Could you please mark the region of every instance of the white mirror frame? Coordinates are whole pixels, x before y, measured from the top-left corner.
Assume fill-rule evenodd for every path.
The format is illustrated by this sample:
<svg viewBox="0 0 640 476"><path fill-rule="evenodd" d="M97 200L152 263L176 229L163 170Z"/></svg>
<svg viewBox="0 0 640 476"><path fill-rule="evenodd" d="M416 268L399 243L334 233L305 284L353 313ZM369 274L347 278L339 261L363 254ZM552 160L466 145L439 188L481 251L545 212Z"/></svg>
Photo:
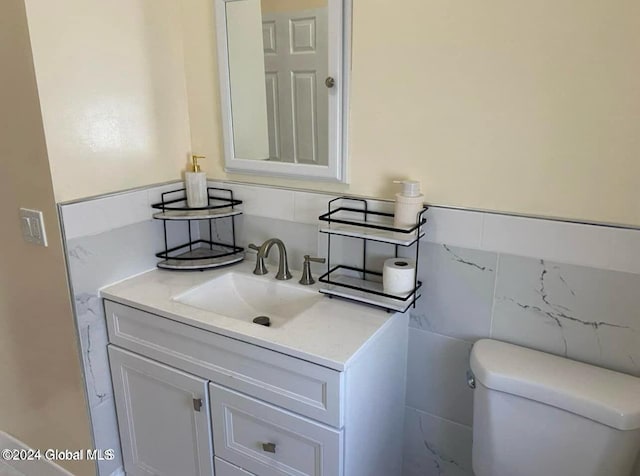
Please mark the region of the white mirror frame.
<svg viewBox="0 0 640 476"><path fill-rule="evenodd" d="M329 149L328 166L323 166L244 159L236 158L234 152L234 139L231 103L230 77L227 38L226 3L239 0L215 0L215 6L222 121L225 158L225 171L232 173L253 174L303 179L348 182L347 157L347 145L349 105L349 78L351 59L352 0L328 0L329 12L329 25L328 29L329 43L329 75L335 79L335 86L329 90L328 131Z"/></svg>

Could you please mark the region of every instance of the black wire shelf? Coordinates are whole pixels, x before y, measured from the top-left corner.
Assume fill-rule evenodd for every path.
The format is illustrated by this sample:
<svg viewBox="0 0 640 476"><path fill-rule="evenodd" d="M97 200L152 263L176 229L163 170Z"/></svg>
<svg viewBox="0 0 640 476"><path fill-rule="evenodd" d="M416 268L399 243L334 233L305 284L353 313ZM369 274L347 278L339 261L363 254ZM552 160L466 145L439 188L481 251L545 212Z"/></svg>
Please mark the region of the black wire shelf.
<svg viewBox="0 0 640 476"><path fill-rule="evenodd" d="M409 227L394 227L394 213L368 210L368 206L362 210L351 206L340 206L320 216L319 219L328 223L326 227L319 229L321 233L347 236L408 247L412 245L425 235L422 226L427 223L423 215L427 208L423 208L416 218L416 224ZM361 200L344 197L333 200L330 204L336 200Z"/></svg>
<svg viewBox="0 0 640 476"><path fill-rule="evenodd" d="M393 225L395 214L369 209L369 201L382 202L378 200L368 200L344 196L329 201L327 213L320 215L319 220L327 222L329 227L318 230L327 234L327 271L318 280L327 286L320 288L321 293L367 304L391 311L405 312L411 306L415 307L415 303L421 296L419 292L423 284L418 280L418 264L420 240L425 234L422 227L428 222L424 216L429 207L424 206L416 216L416 224L406 227L397 227ZM367 241L375 241L393 245L395 258L399 258L399 248L415 247L415 258L416 268L413 288L404 295L396 295L383 292L382 272L368 269ZM362 240L361 267L342 264L331 266L331 238L333 234Z"/></svg>
<svg viewBox="0 0 640 476"><path fill-rule="evenodd" d="M330 201L329 206L337 200L363 201L367 206L362 209L358 209L347 206L340 206L318 217L321 221L362 227L372 229L397 233L409 234L414 232L423 225L427 223L422 214L429 208L425 206L416 216L416 224L409 227L396 227L392 225L394 214L386 212L368 210L368 205L366 200L347 197L340 197Z"/></svg>
<svg viewBox="0 0 640 476"><path fill-rule="evenodd" d="M244 259L244 252L242 248L214 242L207 240L195 240L195 241L174 247L169 250L155 254L164 260L158 263L159 268L178 270L199 270L220 267L239 262Z"/></svg>
<svg viewBox="0 0 640 476"><path fill-rule="evenodd" d="M202 239L198 239L188 243L177 246L156 254L156 257L164 259L171 259L194 260L202 259L207 257L218 258L235 254L243 251L243 247L234 246Z"/></svg>
<svg viewBox="0 0 640 476"><path fill-rule="evenodd" d="M215 187L207 187L208 206L202 207L189 207L187 203L186 192L185 188L161 193L162 201L151 205L155 209L161 210L164 212L172 211L173 212L183 212L187 213L199 211L204 211L219 210L231 207L231 209L237 205L243 204L241 200L234 199L232 190ZM225 197L215 196L219 192L229 193L229 198ZM174 196L181 193L181 196Z"/></svg>
<svg viewBox="0 0 640 476"><path fill-rule="evenodd" d="M320 292L330 295L349 299L387 309L403 312L409 308L419 296L418 292L423 282L417 281L415 287L408 293L401 295L385 293L381 280L383 273L345 265L337 265L317 279L321 282L330 285L330 288L322 288ZM363 276L369 277L364 280Z"/></svg>
<svg viewBox="0 0 640 476"><path fill-rule="evenodd" d="M188 207L185 188L165 192L161 194L162 201L151 205L153 209L161 210L152 217L163 221L164 241L164 250L155 255L163 260L158 263L159 268L178 270L201 270L229 265L243 260L245 255L244 248L237 246L235 224L235 217L242 214L242 210L235 208L243 202L234 198L232 190L215 187L207 187L208 206L202 207ZM167 222L186 222L188 233L188 242L177 246L169 247ZM230 219L231 237L231 243L225 243L212 241L213 233L213 222L222 219ZM208 221L209 240L199 238L200 229L194 239L191 222Z"/></svg>

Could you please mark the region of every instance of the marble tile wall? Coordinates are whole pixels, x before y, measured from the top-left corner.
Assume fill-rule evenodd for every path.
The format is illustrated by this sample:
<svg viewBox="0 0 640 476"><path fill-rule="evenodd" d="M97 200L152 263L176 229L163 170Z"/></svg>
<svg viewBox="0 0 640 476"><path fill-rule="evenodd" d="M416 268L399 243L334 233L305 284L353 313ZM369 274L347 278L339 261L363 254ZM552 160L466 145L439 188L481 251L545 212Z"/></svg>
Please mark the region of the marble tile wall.
<svg viewBox="0 0 640 476"><path fill-rule="evenodd" d="M158 261L154 254L164 247L161 222L152 220L150 204L158 201L160 193L168 187L155 187L98 199L60 206L60 212L65 233L65 245L77 327L83 361L83 368L94 440L97 448L113 448L117 450L117 456L113 461L98 461L99 476L118 476L123 474L117 423L106 348L108 341L103 307L99 295L99 288L153 268ZM179 227L172 230L169 241L177 243L186 239L186 228Z"/></svg>
<svg viewBox="0 0 640 476"><path fill-rule="evenodd" d="M428 213L427 235L421 244L420 273L424 292L415 310L411 310L405 428L404 476L471 475L472 391L467 387L465 374L472 345L478 338L493 337L640 376L640 243L640 230L432 207ZM113 408L104 350L106 339L101 308L96 304L98 288L155 266L154 252L160 245L158 224L150 220L149 203L157 199L163 187L157 187L62 207L71 274L95 430L102 438L114 436ZM303 254L326 255L326 236L318 233L318 219L333 195L212 181L209 185L229 187L244 202L244 215L237 222L238 241L242 247L275 236L286 242L292 269L300 269ZM358 264L360 247L347 239L333 240L332 257ZM388 250L374 246L369 266L377 267ZM214 236L227 237L230 229L222 225L214 230ZM325 269L321 264L315 267L316 276ZM209 235L207 227L200 229L203 237ZM271 267L278 258L273 252Z"/></svg>
<svg viewBox="0 0 640 476"><path fill-rule="evenodd" d="M403 475L414 475L437 476L441 475L452 476L467 476L472 474L471 454L469 450L472 444L472 432L470 427L466 425L460 425L408 406L405 415L405 437L403 459Z"/></svg>
<svg viewBox="0 0 640 476"><path fill-rule="evenodd" d="M245 214L236 218L236 229L237 245L246 249L247 259L254 260L256 252L246 247L251 243L259 246L268 239L276 237L282 240L286 247L290 270L301 270L304 255L317 256L323 247L324 239L319 233L316 225L288 221ZM214 225L212 231L213 241L231 243L230 222L227 220L221 220L218 226ZM267 262L269 270L277 270L278 252L274 247L270 252ZM209 239L209 229L208 222L201 222L200 235L205 239ZM319 266L315 266L316 273L323 269Z"/></svg>
<svg viewBox="0 0 640 476"><path fill-rule="evenodd" d="M473 475L469 463L471 452L471 427L473 419L473 391L467 387L465 375L473 342L480 338L489 337L549 352L640 377L640 274L608 270L535 258L455 247L443 244L427 243L421 256L421 274L425 289L423 297L411 313L408 364L404 476ZM459 440L451 441L451 434L458 435ZM435 420L438 424L424 424Z"/></svg>
<svg viewBox="0 0 640 476"><path fill-rule="evenodd" d="M492 336L498 339L525 345L593 364L640 376L640 278L640 274L635 274L604 270L501 254L496 284L492 331Z"/></svg>

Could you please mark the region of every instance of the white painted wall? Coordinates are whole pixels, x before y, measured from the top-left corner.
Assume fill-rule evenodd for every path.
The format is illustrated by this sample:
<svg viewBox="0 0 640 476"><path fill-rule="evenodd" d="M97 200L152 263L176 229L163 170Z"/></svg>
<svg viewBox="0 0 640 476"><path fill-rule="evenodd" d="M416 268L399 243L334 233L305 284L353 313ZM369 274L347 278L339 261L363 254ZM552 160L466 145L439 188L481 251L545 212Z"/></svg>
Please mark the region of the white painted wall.
<svg viewBox="0 0 640 476"><path fill-rule="evenodd" d="M37 80L56 201L62 201L177 179L186 166L190 150L190 133L185 81L180 3L170 0L112 0L108 1L84 0L25 0Z"/></svg>
<svg viewBox="0 0 640 476"><path fill-rule="evenodd" d="M392 178L406 177L423 181L427 201L435 204L640 225L640 161L636 160L640 144L640 90L635 79L640 76L640 2L624 0L612 4L596 0L575 0L510 2L506 0L447 2L432 0L407 0L400 2L354 0L350 152L350 186L225 174L220 129L217 71L214 31L208 1L192 0L182 9L188 19L185 39L191 47L185 53L193 145L203 152L220 159L209 167L210 178L230 179L392 198L396 190L391 183ZM214 101L197 104L205 97Z"/></svg>

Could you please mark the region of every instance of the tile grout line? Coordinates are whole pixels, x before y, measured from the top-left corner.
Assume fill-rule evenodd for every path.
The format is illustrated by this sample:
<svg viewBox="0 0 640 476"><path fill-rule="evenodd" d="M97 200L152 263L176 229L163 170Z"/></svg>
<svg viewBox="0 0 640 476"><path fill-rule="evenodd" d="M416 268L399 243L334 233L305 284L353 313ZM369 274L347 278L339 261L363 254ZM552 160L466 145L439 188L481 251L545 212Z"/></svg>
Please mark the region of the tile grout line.
<svg viewBox="0 0 640 476"><path fill-rule="evenodd" d="M454 340L466 344L473 345L475 341L465 339L458 337L456 337L445 334L427 329L416 327L409 325L409 332L417 331L430 334L448 339Z"/></svg>
<svg viewBox="0 0 640 476"><path fill-rule="evenodd" d="M484 248L485 223L486 219L486 213L482 213L481 215L480 232L480 239L478 245L478 249L482 250L483 251L491 251Z"/></svg>
<svg viewBox="0 0 640 476"><path fill-rule="evenodd" d="M497 258L496 261L496 269L494 279L494 287L492 295L492 302L490 320L489 334L489 338L493 338L493 326L494 316L496 301L496 296L498 280L499 271L500 269L501 253L496 253Z"/></svg>
<svg viewBox="0 0 640 476"><path fill-rule="evenodd" d="M472 430L472 426L457 422L432 413L414 407L405 403L405 407L414 411L424 414L451 424L457 426L461 427L465 429Z"/></svg>

